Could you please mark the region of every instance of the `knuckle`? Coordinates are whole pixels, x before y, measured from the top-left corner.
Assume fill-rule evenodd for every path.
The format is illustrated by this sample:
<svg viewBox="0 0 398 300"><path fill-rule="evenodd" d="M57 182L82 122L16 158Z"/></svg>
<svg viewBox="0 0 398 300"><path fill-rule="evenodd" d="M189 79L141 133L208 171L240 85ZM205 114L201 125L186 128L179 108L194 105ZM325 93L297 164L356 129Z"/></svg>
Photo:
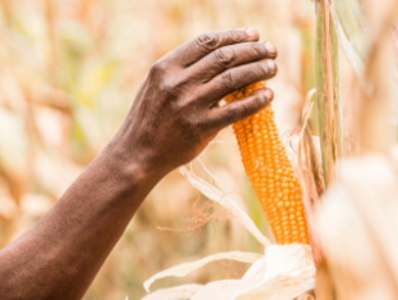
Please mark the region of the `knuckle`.
<svg viewBox="0 0 398 300"><path fill-rule="evenodd" d="M227 112L226 116L229 122L232 123L237 121L240 120L241 116L243 115L244 109L243 105L239 104L233 108L228 109Z"/></svg>
<svg viewBox="0 0 398 300"><path fill-rule="evenodd" d="M228 90L233 91L237 89L238 83L239 81L237 77L233 72L229 71L230 72L226 72L223 76L222 74L222 80L224 87L226 87Z"/></svg>
<svg viewBox="0 0 398 300"><path fill-rule="evenodd" d="M264 100L265 96L261 94L260 95L256 95L254 99L254 103L253 108L256 112L257 111L263 107L265 102Z"/></svg>
<svg viewBox="0 0 398 300"><path fill-rule="evenodd" d="M199 48L203 48L207 50L212 50L216 48L219 43L219 39L217 35L214 33L207 33L199 35L196 39L196 44Z"/></svg>
<svg viewBox="0 0 398 300"><path fill-rule="evenodd" d="M266 54L266 50L264 46L259 43L251 43L252 48L253 52L254 55L257 56L264 56Z"/></svg>
<svg viewBox="0 0 398 300"><path fill-rule="evenodd" d="M206 83L212 79L215 73L216 74L217 74L217 70L214 63L211 59L203 59L202 62L202 69L207 71L200 74L200 79L201 83Z"/></svg>
<svg viewBox="0 0 398 300"><path fill-rule="evenodd" d="M235 52L231 49L227 47L219 49L215 52L215 57L218 63L219 63L224 66L229 66L235 59Z"/></svg>
<svg viewBox="0 0 398 300"><path fill-rule="evenodd" d="M159 84L158 86L160 91L162 95L167 96L173 94L173 93L175 89L175 85L173 81L169 79L163 79Z"/></svg>
<svg viewBox="0 0 398 300"><path fill-rule="evenodd" d="M242 35L240 34L241 33L235 30L231 30L229 34L230 38L230 40L234 43L238 43L243 41Z"/></svg>
<svg viewBox="0 0 398 300"><path fill-rule="evenodd" d="M172 69L167 60L162 60L155 62L152 66L150 70L149 76L151 79L153 85L157 87L158 91L164 96L168 96L173 95L177 93L177 91L182 90L187 83L187 79L186 75Z"/></svg>
<svg viewBox="0 0 398 300"><path fill-rule="evenodd" d="M181 89L185 86L186 86L188 82L188 78L182 74L180 73L179 73L170 78L170 82L172 80L173 85L175 89Z"/></svg>
<svg viewBox="0 0 398 300"><path fill-rule="evenodd" d="M268 73L269 73L269 70L268 66L263 63L257 63L256 66L256 73L262 78L266 78Z"/></svg>
<svg viewBox="0 0 398 300"><path fill-rule="evenodd" d="M150 75L158 77L159 76L161 76L165 74L168 68L166 60L157 60L152 66L150 70Z"/></svg>

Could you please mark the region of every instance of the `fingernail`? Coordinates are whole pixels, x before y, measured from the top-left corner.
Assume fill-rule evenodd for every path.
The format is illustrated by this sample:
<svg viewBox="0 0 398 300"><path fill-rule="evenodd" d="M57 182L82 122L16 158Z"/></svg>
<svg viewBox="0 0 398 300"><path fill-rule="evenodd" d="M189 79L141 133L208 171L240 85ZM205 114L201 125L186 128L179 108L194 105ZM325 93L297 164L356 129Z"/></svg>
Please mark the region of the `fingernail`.
<svg viewBox="0 0 398 300"><path fill-rule="evenodd" d="M246 30L247 34L251 37L259 37L259 34L257 30L251 27L248 27Z"/></svg>
<svg viewBox="0 0 398 300"><path fill-rule="evenodd" d="M270 101L272 100L274 96L273 92L269 89L268 88L265 92L265 94L268 100Z"/></svg>
<svg viewBox="0 0 398 300"><path fill-rule="evenodd" d="M267 59L266 64L268 67L270 72L272 73L276 73L277 68L275 62L272 60L268 60Z"/></svg>
<svg viewBox="0 0 398 300"><path fill-rule="evenodd" d="M265 47L267 51L270 56L275 57L277 53L276 47L270 42L265 42Z"/></svg>

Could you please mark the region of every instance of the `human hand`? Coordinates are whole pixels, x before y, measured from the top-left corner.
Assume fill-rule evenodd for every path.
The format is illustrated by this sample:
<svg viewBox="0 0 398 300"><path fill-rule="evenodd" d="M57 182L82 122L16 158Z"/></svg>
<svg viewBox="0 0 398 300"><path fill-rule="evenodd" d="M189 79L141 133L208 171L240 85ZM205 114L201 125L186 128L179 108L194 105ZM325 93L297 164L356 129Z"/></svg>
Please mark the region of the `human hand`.
<svg viewBox="0 0 398 300"><path fill-rule="evenodd" d="M260 110L269 104L273 97L273 91L267 88L260 89L244 100L221 106L217 105L221 99L232 92L255 82L276 76L277 68L274 60L277 55L277 49L270 43L258 42L260 36L256 30L249 28L212 32L201 35L179 47L155 63L139 90L131 110L123 126L116 139L122 141L131 155L141 164L145 165L147 171L153 173L152 169L165 174L173 169L190 161L200 153L221 129Z"/></svg>

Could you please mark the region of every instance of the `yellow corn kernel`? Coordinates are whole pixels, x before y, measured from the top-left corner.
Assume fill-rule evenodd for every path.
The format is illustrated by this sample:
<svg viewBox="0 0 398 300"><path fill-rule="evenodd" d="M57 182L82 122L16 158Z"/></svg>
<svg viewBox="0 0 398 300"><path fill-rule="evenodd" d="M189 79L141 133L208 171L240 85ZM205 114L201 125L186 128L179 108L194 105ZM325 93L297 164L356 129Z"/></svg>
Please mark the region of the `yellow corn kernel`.
<svg viewBox="0 0 398 300"><path fill-rule="evenodd" d="M274 234L278 244L290 244L295 243L308 244L309 242L307 227L305 220L305 214L302 198L301 188L293 172L291 165L284 148L279 138L278 133L274 119L274 114L270 104L266 108L255 114L233 124L233 129L237 139L244 167L262 207L268 222ZM265 87L260 81L256 83L232 93L225 98L226 103L242 99L258 89Z"/></svg>

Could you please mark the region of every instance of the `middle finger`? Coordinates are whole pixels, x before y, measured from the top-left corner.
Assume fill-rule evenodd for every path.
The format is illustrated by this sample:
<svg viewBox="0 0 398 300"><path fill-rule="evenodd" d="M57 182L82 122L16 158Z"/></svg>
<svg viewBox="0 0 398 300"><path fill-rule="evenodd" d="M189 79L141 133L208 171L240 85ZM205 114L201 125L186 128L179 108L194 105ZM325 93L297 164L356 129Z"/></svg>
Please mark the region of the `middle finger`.
<svg viewBox="0 0 398 300"><path fill-rule="evenodd" d="M248 42L220 48L206 56L190 67L194 77L200 76L199 80L203 83L207 82L228 69L244 64L266 59L274 59L277 55L277 51L274 45L269 42Z"/></svg>

